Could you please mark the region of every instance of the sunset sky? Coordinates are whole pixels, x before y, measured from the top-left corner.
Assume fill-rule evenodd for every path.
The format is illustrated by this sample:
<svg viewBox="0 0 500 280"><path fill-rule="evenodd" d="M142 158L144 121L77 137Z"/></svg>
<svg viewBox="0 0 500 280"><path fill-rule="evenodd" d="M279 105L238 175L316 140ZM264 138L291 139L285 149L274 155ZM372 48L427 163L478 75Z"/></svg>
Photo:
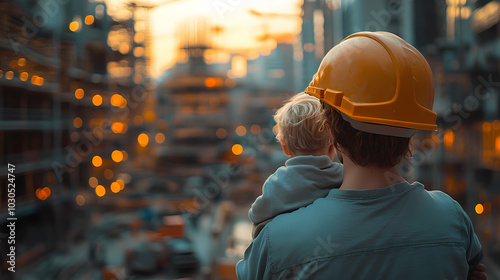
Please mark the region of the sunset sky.
<svg viewBox="0 0 500 280"><path fill-rule="evenodd" d="M224 27L217 37L213 37L216 47L226 54L219 53L216 60L220 61L228 58L227 52L233 52L256 55L261 51L269 50L275 46L274 40L263 42L256 39L263 35L265 29L270 34L282 34L286 33L297 34L300 30L300 6L303 0L253 0L249 1L239 0L180 0L174 1L154 0L138 1L136 3L153 4L161 4L150 12L152 43L151 55L152 53L151 74L155 77L161 75L167 68L172 66L178 57L178 29L181 24L201 18L205 18L210 25ZM129 1L119 0L107 0L108 10L111 15L116 18L126 18L131 16L125 7ZM298 17L258 17L249 13L251 9L264 13L296 15Z"/></svg>

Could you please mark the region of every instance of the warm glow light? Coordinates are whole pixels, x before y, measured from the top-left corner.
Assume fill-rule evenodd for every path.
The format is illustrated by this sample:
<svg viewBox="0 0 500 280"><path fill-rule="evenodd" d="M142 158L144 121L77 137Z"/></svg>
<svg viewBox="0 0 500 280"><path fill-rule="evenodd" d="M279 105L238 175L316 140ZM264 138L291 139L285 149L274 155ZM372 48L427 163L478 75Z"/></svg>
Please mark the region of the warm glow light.
<svg viewBox="0 0 500 280"><path fill-rule="evenodd" d="M156 114L151 110L149 110L144 113L144 120L148 122L152 122L155 121L156 117Z"/></svg>
<svg viewBox="0 0 500 280"><path fill-rule="evenodd" d="M50 188L46 187L45 186L42 190L44 191L47 196L47 197L51 195L51 191Z"/></svg>
<svg viewBox="0 0 500 280"><path fill-rule="evenodd" d="M73 122L74 127L76 128L80 128L82 126L82 122L83 123L81 118L77 117L76 117Z"/></svg>
<svg viewBox="0 0 500 280"><path fill-rule="evenodd" d="M245 57L241 56L234 56L231 62L231 68L232 66L231 73L232 73L234 77L245 77L247 74L247 61Z"/></svg>
<svg viewBox="0 0 500 280"><path fill-rule="evenodd" d="M13 71L7 71L5 74L5 78L8 80L12 80L14 76L14 75Z"/></svg>
<svg viewBox="0 0 500 280"><path fill-rule="evenodd" d="M86 16L84 21L86 25L92 25L90 24L94 23L94 16L92 15L88 15Z"/></svg>
<svg viewBox="0 0 500 280"><path fill-rule="evenodd" d="M31 79L31 83L34 84L38 83L37 82L38 75L37 77L37 75L33 75Z"/></svg>
<svg viewBox="0 0 500 280"><path fill-rule="evenodd" d="M126 107L127 103L127 100L126 99L122 97L121 103L118 107L122 108Z"/></svg>
<svg viewBox="0 0 500 280"><path fill-rule="evenodd" d="M120 122L113 122L111 126L111 130L115 133L122 133L124 130L124 124Z"/></svg>
<svg viewBox="0 0 500 280"><path fill-rule="evenodd" d="M90 177L89 180L89 185L93 188L95 188L98 184L98 179L95 177Z"/></svg>
<svg viewBox="0 0 500 280"><path fill-rule="evenodd" d="M487 4L481 7L474 10L472 24L475 32L479 33L495 25L498 21L498 14L500 10L500 4L496 1L489 1Z"/></svg>
<svg viewBox="0 0 500 280"><path fill-rule="evenodd" d="M111 155L112 160L118 163L119 161L120 163L123 159L123 155L121 151L115 150L114 150Z"/></svg>
<svg viewBox="0 0 500 280"><path fill-rule="evenodd" d="M243 148L240 144L236 144L232 146L232 152L236 155L241 155L243 152Z"/></svg>
<svg viewBox="0 0 500 280"><path fill-rule="evenodd" d="M475 210L477 214L482 214L484 212L484 208L482 204L478 204L475 206Z"/></svg>
<svg viewBox="0 0 500 280"><path fill-rule="evenodd" d="M50 188L46 187L42 188L38 188L36 191L36 197L41 200L45 200L51 195L51 191Z"/></svg>
<svg viewBox="0 0 500 280"><path fill-rule="evenodd" d="M26 59L22 58L20 58L17 63L18 65L18 66L22 67L26 65Z"/></svg>
<svg viewBox="0 0 500 280"><path fill-rule="evenodd" d="M102 164L102 158L99 156L94 156L92 160L92 164L96 167L100 167Z"/></svg>
<svg viewBox="0 0 500 280"><path fill-rule="evenodd" d="M123 161L126 161L128 157L128 153L124 150L122 150L123 158L122 162Z"/></svg>
<svg viewBox="0 0 500 280"><path fill-rule="evenodd" d="M165 140L165 135L162 133L157 133L155 136L155 140L158 144L162 144Z"/></svg>
<svg viewBox="0 0 500 280"><path fill-rule="evenodd" d="M119 52L123 54L127 54L128 53L130 49L130 45L124 42L122 42L119 47Z"/></svg>
<svg viewBox="0 0 500 280"><path fill-rule="evenodd" d="M114 174L112 170L110 169L105 169L104 172L104 177L109 180L112 179Z"/></svg>
<svg viewBox="0 0 500 280"><path fill-rule="evenodd" d="M138 142L141 147L145 147L147 146L149 142L149 138L146 134L142 133L138 136Z"/></svg>
<svg viewBox="0 0 500 280"><path fill-rule="evenodd" d="M484 122L482 125L483 132L487 133L491 131L492 130L492 126L491 123L487 122Z"/></svg>
<svg viewBox="0 0 500 280"><path fill-rule="evenodd" d="M95 189L96 194L100 197L104 196L106 192L105 188L101 185L98 185Z"/></svg>
<svg viewBox="0 0 500 280"><path fill-rule="evenodd" d="M211 88L211 87L215 87L217 85L217 81L216 79L212 77L209 77L205 79L205 86Z"/></svg>
<svg viewBox="0 0 500 280"><path fill-rule="evenodd" d="M261 127L259 125L255 124L251 126L250 130L252 134L256 134L260 133L261 129Z"/></svg>
<svg viewBox="0 0 500 280"><path fill-rule="evenodd" d="M118 107L121 103L121 95L117 94L113 94L110 99L111 106L112 105L116 107Z"/></svg>
<svg viewBox="0 0 500 280"><path fill-rule="evenodd" d="M135 47L133 51L134 56L136 57L140 57L144 56L145 52L144 48L142 47Z"/></svg>
<svg viewBox="0 0 500 280"><path fill-rule="evenodd" d="M500 135L496 137L495 142L495 152L497 157L500 157Z"/></svg>
<svg viewBox="0 0 500 280"><path fill-rule="evenodd" d="M303 49L304 47L304 51L309 52L313 52L314 50L315 49L313 44L311 43L305 43Z"/></svg>
<svg viewBox="0 0 500 280"><path fill-rule="evenodd" d="M134 41L137 43L141 43L143 42L145 38L144 33L141 33L139 32L135 34L134 37Z"/></svg>
<svg viewBox="0 0 500 280"><path fill-rule="evenodd" d="M79 28L79 23L77 21L73 21L69 24L69 28L72 32L76 32Z"/></svg>
<svg viewBox="0 0 500 280"><path fill-rule="evenodd" d="M120 183L119 185L117 182L112 182L110 188L113 193L118 193L121 189Z"/></svg>
<svg viewBox="0 0 500 280"><path fill-rule="evenodd" d="M245 127L243 126L238 126L236 129L236 134L239 136L244 136L246 133L247 132Z"/></svg>
<svg viewBox="0 0 500 280"><path fill-rule="evenodd" d="M78 195L75 200L77 204L77 205L82 206L85 204L85 200L84 196L80 195Z"/></svg>
<svg viewBox="0 0 500 280"><path fill-rule="evenodd" d="M26 72L22 72L20 75L20 79L23 81L27 81L29 76L30 75Z"/></svg>
<svg viewBox="0 0 500 280"><path fill-rule="evenodd" d="M278 134L278 125L277 124L272 128L272 132L276 135Z"/></svg>
<svg viewBox="0 0 500 280"><path fill-rule="evenodd" d="M111 97L110 101L111 105L115 106L116 107L124 107L123 104L124 102L126 106L126 101L121 95L117 94L113 94Z"/></svg>
<svg viewBox="0 0 500 280"><path fill-rule="evenodd" d="M94 97L92 99L93 104L96 106L100 106L102 103L102 98L101 96L97 94L98 95L94 95Z"/></svg>
<svg viewBox="0 0 500 280"><path fill-rule="evenodd" d="M37 198L41 200L45 200L47 198L42 194L41 193L42 188L41 190L41 188L37 188L35 193Z"/></svg>
<svg viewBox="0 0 500 280"><path fill-rule="evenodd" d="M35 85L42 86L44 82L44 78L38 76L37 78L36 76Z"/></svg>
<svg viewBox="0 0 500 280"><path fill-rule="evenodd" d="M461 10L461 15L462 19L468 19L471 15L471 11L470 7L462 7Z"/></svg>
<svg viewBox="0 0 500 280"><path fill-rule="evenodd" d="M80 88L79 88L75 90L75 97L78 99L82 99L84 96L84 90Z"/></svg>
<svg viewBox="0 0 500 280"><path fill-rule="evenodd" d="M120 186L120 190L123 190L125 185L123 181L124 180L119 179L115 182L118 183Z"/></svg>
<svg viewBox="0 0 500 280"><path fill-rule="evenodd" d="M217 128L216 135L219 139L224 139L227 135L227 133L225 129L223 128L219 128L218 130Z"/></svg>
<svg viewBox="0 0 500 280"><path fill-rule="evenodd" d="M445 133L444 134L444 143L445 147L449 149L453 147L453 145L455 138L454 132L450 129L446 129Z"/></svg>

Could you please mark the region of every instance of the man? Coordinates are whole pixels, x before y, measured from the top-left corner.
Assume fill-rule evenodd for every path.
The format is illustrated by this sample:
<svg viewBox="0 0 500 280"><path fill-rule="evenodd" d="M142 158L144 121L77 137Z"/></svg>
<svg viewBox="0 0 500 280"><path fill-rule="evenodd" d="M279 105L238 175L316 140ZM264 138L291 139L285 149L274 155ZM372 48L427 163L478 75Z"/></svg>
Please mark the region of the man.
<svg viewBox="0 0 500 280"><path fill-rule="evenodd" d="M432 110L434 95L434 85L431 70L423 56L413 47L397 36L383 32L363 32L349 36L326 55L306 92L325 103L335 147L343 157L344 169L343 183L339 189L333 188L327 196L293 212L280 215L267 224L245 252L245 258L236 265L239 279L463 279L474 277L485 279L481 247L470 220L459 204L443 192L425 190L423 185L417 182L410 184L399 173L397 163L411 155L410 138L418 130L436 130L436 115Z"/></svg>

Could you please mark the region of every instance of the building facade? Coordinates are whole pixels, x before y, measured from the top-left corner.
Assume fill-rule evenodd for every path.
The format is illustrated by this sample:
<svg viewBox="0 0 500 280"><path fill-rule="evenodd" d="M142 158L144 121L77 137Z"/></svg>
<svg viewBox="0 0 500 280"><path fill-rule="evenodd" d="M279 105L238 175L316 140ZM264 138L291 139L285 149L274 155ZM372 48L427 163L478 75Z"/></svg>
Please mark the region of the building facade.
<svg viewBox="0 0 500 280"><path fill-rule="evenodd" d="M82 259L69 257L56 268L39 262L48 262L58 254L72 251L79 246L85 246L86 236L93 212L90 206L106 195L122 191L112 187L120 178L131 142L126 137L127 124L133 127L133 108L124 118L122 109L127 108L127 101L131 104L132 89L143 84L142 80L132 84L120 81L118 72L128 74L126 66L133 69L137 56L133 51L134 26L114 21L107 13L105 3L93 1L5 1L0 4L0 107L0 155L2 162L0 197L0 215L3 227L8 216L7 191L7 166L14 164L16 206L15 215L18 221L16 228L16 266L21 276L29 277L31 273L40 277L54 278L57 273L68 273L86 264L86 255ZM109 34L119 29L124 29L132 39L127 45L114 48L110 42ZM3 265L0 273L1 277L10 277ZM7 251L8 242L1 242L2 251ZM0 258L4 264L7 258L3 254ZM132 72L124 77L131 81Z"/></svg>

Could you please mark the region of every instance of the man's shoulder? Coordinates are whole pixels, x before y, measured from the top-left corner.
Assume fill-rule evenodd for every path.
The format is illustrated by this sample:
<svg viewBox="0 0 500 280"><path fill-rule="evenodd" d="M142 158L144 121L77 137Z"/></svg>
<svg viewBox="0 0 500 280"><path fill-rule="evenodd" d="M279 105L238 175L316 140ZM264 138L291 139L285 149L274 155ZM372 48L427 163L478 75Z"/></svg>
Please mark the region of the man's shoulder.
<svg viewBox="0 0 500 280"><path fill-rule="evenodd" d="M329 209L328 204L328 199L323 198L319 198L311 204L289 213L285 213L277 216L270 222L266 225L267 233L266 233L271 255L278 255L281 260L275 260L282 264L286 263L293 264L304 260L314 256L314 250L319 244L317 239L325 239L335 233L333 232L336 227L335 219L334 215L329 215L329 223L322 214Z"/></svg>
<svg viewBox="0 0 500 280"><path fill-rule="evenodd" d="M424 196L427 196L427 204L432 205L432 208L438 210L436 209L442 210L435 214L443 213L444 215L453 212L460 215L463 211L459 203L450 196L444 192L439 190L424 190ZM446 212L440 212L444 210Z"/></svg>

